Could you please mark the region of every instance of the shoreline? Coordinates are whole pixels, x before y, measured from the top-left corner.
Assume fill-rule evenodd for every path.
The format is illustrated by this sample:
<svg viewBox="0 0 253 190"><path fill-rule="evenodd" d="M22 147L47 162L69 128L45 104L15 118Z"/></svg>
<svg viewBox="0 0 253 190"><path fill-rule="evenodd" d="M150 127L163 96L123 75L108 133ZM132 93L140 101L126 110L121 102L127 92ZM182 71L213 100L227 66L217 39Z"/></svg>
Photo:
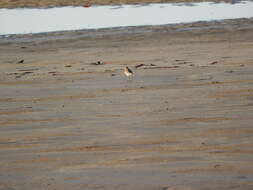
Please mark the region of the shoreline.
<svg viewBox="0 0 253 190"><path fill-rule="evenodd" d="M164 32L174 33L175 32L203 32L210 29L219 31L220 30L229 30L238 29L239 26L242 29L253 29L253 18L241 18L239 19L228 19L215 21L201 21L189 23L170 24L164 25L158 25L138 26L116 27L111 28L91 29L87 29L64 31L47 32L39 33L23 34L19 34L1 35L0 43L14 43L25 42L40 41L61 40L76 39L90 37L92 38L102 36L124 35L131 34L154 33L163 31Z"/></svg>

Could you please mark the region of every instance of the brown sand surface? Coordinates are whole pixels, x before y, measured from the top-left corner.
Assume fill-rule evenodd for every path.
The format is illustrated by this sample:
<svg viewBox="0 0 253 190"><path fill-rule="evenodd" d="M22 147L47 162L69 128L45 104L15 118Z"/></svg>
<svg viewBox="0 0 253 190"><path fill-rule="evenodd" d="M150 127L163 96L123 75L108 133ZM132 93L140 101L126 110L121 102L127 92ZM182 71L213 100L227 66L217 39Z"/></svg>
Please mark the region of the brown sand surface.
<svg viewBox="0 0 253 190"><path fill-rule="evenodd" d="M86 8L89 8L90 6L97 5L112 5L131 4L137 4L158 3L177 3L181 2L184 3L199 2L203 2L203 0L70 0L20 0L1 0L0 3L0 8L12 8L33 7L45 7L66 6L82 6ZM220 2L225 2L221 0L211 0L209 1ZM236 1L230 0L225 0L226 3L227 2L232 3Z"/></svg>
<svg viewBox="0 0 253 190"><path fill-rule="evenodd" d="M14 36L0 39L0 190L26 190L30 189L43 190L95 189L170 190L253 190L253 21L242 19L228 21L152 27L138 27ZM135 74L132 80L128 80L123 74L124 66L129 66ZM101 65L96 65L97 61L101 61Z"/></svg>

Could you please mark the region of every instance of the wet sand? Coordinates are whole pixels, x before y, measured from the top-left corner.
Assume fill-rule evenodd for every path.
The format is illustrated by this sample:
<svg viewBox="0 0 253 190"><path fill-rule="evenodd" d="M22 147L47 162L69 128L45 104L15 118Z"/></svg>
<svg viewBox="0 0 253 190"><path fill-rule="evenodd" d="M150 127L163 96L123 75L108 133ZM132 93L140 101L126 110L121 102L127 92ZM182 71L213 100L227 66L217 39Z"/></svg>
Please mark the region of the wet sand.
<svg viewBox="0 0 253 190"><path fill-rule="evenodd" d="M240 19L231 21L148 27L138 27L14 36L0 40L0 172L0 190L88 189L179 190L239 190L249 190L253 189L253 57L253 20ZM123 73L124 66L129 66L134 72L133 80L127 80ZM103 64L96 64L99 60Z"/></svg>

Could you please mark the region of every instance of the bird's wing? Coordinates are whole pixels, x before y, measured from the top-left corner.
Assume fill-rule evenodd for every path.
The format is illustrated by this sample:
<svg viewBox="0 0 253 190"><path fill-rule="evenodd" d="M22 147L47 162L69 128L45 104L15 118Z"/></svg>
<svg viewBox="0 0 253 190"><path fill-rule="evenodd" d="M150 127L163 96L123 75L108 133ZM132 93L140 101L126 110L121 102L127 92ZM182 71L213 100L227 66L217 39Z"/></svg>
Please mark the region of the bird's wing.
<svg viewBox="0 0 253 190"><path fill-rule="evenodd" d="M128 72L133 74L132 70L130 69L128 69Z"/></svg>

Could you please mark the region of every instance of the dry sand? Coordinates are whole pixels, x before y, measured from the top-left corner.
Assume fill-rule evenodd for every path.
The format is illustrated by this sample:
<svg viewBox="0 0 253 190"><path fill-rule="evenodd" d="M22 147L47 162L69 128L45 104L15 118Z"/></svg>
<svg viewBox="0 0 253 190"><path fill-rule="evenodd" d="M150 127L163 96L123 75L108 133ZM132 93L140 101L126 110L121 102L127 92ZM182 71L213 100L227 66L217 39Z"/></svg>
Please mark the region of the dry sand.
<svg viewBox="0 0 253 190"><path fill-rule="evenodd" d="M178 190L253 190L253 20L241 20L168 26L126 28L16 36L0 40L0 190L54 190L85 189ZM125 66L132 68L135 74L133 80L128 81L122 72ZM96 61L102 61L102 65L95 65ZM135 65L144 64L136 69Z"/></svg>
<svg viewBox="0 0 253 190"><path fill-rule="evenodd" d="M95 5L112 5L131 4L137 4L158 3L176 3L180 2L184 3L189 2L187 3L196 2L203 2L203 0L1 0L0 3L0 8L15 8L20 7L18 8L25 7L45 7L66 6L82 6L87 7ZM229 2L233 3L239 0L223 0L225 1L219 0L210 0L208 1L221 2Z"/></svg>

